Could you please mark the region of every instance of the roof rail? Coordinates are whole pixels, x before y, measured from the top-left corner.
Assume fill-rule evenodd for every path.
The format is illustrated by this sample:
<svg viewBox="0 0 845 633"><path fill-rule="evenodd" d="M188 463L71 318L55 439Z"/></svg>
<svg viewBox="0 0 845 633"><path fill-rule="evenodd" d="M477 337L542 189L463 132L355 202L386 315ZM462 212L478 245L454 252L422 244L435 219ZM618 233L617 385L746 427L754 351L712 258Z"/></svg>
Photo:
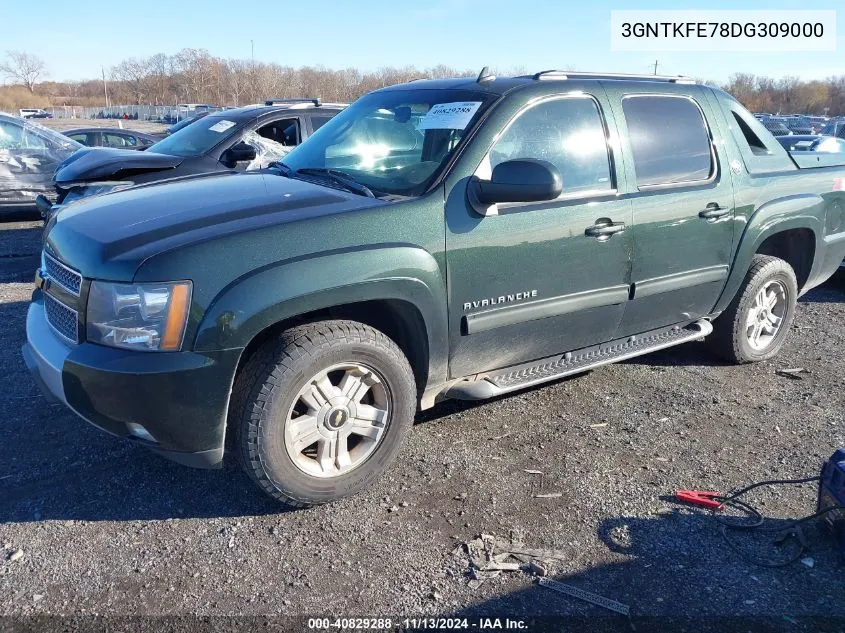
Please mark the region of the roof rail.
<svg viewBox="0 0 845 633"><path fill-rule="evenodd" d="M607 73L581 72L554 70L545 70L532 75L533 80L564 80L570 78L593 79L626 80L653 81L674 83L681 84L693 84L697 83L694 79L683 76L674 76L643 74Z"/></svg>
<svg viewBox="0 0 845 633"><path fill-rule="evenodd" d="M320 98L292 98L290 99L266 99L264 104L268 106L289 104L306 103L310 103L318 107L323 104Z"/></svg>

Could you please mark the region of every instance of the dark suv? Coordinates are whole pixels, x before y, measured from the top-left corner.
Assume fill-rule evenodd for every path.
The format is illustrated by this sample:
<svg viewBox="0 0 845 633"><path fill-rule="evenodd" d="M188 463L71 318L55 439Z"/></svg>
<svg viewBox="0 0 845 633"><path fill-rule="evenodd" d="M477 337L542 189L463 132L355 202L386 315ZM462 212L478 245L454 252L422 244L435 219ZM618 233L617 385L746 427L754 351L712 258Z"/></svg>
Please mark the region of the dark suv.
<svg viewBox="0 0 845 633"><path fill-rule="evenodd" d="M253 105L210 113L152 145L144 152L116 149L82 149L59 164L54 176L58 203L65 204L82 197L129 187L133 185L195 174L231 170L243 171L261 168L280 158L344 108L345 104L324 104L318 99L291 99L287 100L268 100L262 105ZM42 200L40 204L43 213L57 210Z"/></svg>
<svg viewBox="0 0 845 633"><path fill-rule="evenodd" d="M483 400L707 336L713 352L734 363L772 359L788 338L798 296L832 276L845 256L845 155L788 152L739 102L723 92L681 77L627 76L549 71L521 77L414 81L364 95L273 167L244 174L225 172L122 191L78 202L50 222L27 324L26 362L46 393L98 427L191 466L219 467L228 449L262 490L291 507L322 503L354 493L374 481L398 454L416 413L443 398ZM515 407L514 424L542 423L527 403Z"/></svg>

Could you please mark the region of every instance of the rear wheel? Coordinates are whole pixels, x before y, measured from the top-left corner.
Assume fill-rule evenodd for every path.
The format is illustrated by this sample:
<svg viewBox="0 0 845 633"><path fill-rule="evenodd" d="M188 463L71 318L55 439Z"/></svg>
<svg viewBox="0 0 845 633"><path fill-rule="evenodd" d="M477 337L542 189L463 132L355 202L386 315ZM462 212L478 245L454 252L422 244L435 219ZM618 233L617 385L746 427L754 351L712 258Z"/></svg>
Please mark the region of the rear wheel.
<svg viewBox="0 0 845 633"><path fill-rule="evenodd" d="M762 361L775 356L784 343L793 318L798 292L796 277L792 268L786 261L772 256L754 255L752 263L740 288L725 312L714 321L714 332L707 340L715 353L732 362L743 363Z"/></svg>
<svg viewBox="0 0 845 633"><path fill-rule="evenodd" d="M232 414L238 422L238 441L242 463L247 472L265 492L288 506L299 507L329 502L357 492L384 472L398 452L411 426L416 406L416 390L412 370L398 346L384 334L368 326L353 321L326 321L297 327L283 333L279 340L266 344L248 361L240 375L233 396Z"/></svg>

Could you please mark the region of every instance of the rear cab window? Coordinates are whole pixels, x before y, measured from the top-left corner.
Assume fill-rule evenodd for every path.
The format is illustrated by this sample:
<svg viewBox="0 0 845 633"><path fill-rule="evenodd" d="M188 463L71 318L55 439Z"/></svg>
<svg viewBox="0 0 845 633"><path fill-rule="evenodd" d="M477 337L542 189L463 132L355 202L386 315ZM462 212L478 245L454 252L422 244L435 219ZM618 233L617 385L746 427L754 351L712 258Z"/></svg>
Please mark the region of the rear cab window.
<svg viewBox="0 0 845 633"><path fill-rule="evenodd" d="M746 170L749 174L757 174L796 169L795 165L787 152L764 125L737 101L732 97L722 92L714 90L715 95L721 109L731 137L739 151Z"/></svg>

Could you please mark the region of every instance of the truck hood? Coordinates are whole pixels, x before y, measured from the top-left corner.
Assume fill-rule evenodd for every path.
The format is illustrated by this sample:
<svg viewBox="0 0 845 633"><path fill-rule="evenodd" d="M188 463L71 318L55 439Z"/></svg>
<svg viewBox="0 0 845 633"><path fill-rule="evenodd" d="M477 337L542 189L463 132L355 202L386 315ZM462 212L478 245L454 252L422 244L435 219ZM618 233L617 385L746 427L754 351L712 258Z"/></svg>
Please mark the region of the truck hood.
<svg viewBox="0 0 845 633"><path fill-rule="evenodd" d="M148 152L107 148L88 148L79 150L59 164L54 176L54 181L62 187L78 182L89 182L113 178L123 172L129 171L133 173L157 171L175 168L184 161L184 157Z"/></svg>
<svg viewBox="0 0 845 633"><path fill-rule="evenodd" d="M80 272L84 277L117 281L131 281L140 264L155 254L227 235L312 217L386 204L382 200L364 197L311 183L259 171L239 174L228 172L130 188L77 202L59 212L49 227L45 245L46 250Z"/></svg>

